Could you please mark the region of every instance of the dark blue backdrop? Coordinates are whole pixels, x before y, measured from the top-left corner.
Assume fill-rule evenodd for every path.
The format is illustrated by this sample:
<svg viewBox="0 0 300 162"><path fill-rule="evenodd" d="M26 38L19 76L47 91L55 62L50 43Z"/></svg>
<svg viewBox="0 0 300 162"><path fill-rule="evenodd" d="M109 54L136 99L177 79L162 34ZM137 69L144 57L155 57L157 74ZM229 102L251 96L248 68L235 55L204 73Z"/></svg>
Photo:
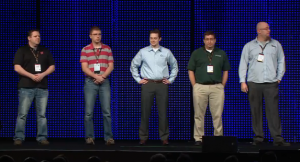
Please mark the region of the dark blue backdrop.
<svg viewBox="0 0 300 162"><path fill-rule="evenodd" d="M4 127L0 132L0 137L13 137L18 104L17 91L18 76L13 69L13 57L18 47L27 43L26 32L33 28L40 27L42 43L50 49L56 61L56 71L49 78L49 89L50 93L47 114L50 137L60 138L71 137L84 137L83 117L84 113L83 84L84 75L82 74L79 60L81 48L90 43L88 31L91 26L96 25L102 29L104 43L111 46L115 61L115 69L111 75L113 132L116 139L138 139L138 130L140 119L140 87L133 79L129 70L130 62L139 49L149 45L149 29L158 28L162 30L162 40L161 45L170 49L178 60L179 66L179 72L174 84L170 85L169 113L170 139L177 140L191 140L193 129L191 93L190 85L186 68L191 52L202 45L203 33L207 30L214 30L217 34L217 45L226 51L233 69L229 73L229 80L225 90L225 106L223 115L224 135L236 136L240 138L252 138L250 107L245 94L241 93L238 75L238 69L241 52L244 44L255 38L256 34L255 28L258 21L266 21L270 24L272 37L281 42L285 51L287 71L280 86L280 112L283 128L283 136L290 141L299 140L299 119L300 113L299 106L299 46L300 4L295 1L251 1L243 0L223 1L219 0L213 1L207 0L175 1L129 1L125 0L75 1L29 0L25 2L21 0L12 0L0 6L1 33L0 68L1 72L0 119ZM36 117L33 105L27 118L26 137L36 137ZM103 137L102 117L99 101L95 108L94 122L97 137ZM156 106L153 106L150 125L150 139L158 139L158 119ZM208 109L206 116L206 135L213 135L212 120ZM270 136L267 129L266 119L264 118L264 126L266 133L266 138Z"/></svg>

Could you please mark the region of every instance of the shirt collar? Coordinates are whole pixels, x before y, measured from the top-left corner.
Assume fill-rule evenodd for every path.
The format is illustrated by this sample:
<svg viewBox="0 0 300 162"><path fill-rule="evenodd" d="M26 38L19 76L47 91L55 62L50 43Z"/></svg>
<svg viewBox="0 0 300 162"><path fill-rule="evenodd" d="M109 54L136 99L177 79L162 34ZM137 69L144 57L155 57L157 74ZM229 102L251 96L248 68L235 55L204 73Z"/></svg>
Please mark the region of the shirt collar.
<svg viewBox="0 0 300 162"><path fill-rule="evenodd" d="M214 47L211 53L214 53L216 51L216 47ZM206 52L210 52L206 50L205 46L203 46L203 50Z"/></svg>
<svg viewBox="0 0 300 162"><path fill-rule="evenodd" d="M266 42L266 43L270 43L272 40L272 38L271 38L267 41ZM260 43L257 38L256 36L255 41L256 43Z"/></svg>
<svg viewBox="0 0 300 162"><path fill-rule="evenodd" d="M150 51L148 52L153 51L153 49L151 45L148 47L148 51ZM160 51L162 51L162 46L159 46L158 51L162 52Z"/></svg>
<svg viewBox="0 0 300 162"><path fill-rule="evenodd" d="M94 48L93 43L90 43L90 47L89 45L88 49L94 50ZM103 48L103 44L101 42L100 45L101 43L101 48Z"/></svg>

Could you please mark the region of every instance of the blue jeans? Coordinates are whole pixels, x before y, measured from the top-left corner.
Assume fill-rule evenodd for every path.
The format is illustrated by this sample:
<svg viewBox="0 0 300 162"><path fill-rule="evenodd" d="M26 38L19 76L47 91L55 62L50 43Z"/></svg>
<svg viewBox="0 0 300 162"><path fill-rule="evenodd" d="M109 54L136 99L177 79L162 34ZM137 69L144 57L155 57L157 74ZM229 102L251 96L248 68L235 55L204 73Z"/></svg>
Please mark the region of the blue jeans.
<svg viewBox="0 0 300 162"><path fill-rule="evenodd" d="M48 132L47 127L47 120L45 116L48 98L48 89L32 88L20 88L18 91L19 100L18 113L16 126L14 140L20 140L24 141L25 139L25 128L27 115L33 100L34 100L35 97L35 104L37 119L37 135L36 140L39 141L46 140Z"/></svg>
<svg viewBox="0 0 300 162"><path fill-rule="evenodd" d="M92 79L86 78L85 81L84 88L85 108L84 124L85 126L85 134L86 138L90 138L95 139L94 134L93 116L94 108L95 103L97 95L99 94L99 98L101 106L103 117L104 137L105 142L109 139L113 138L113 136L111 126L111 115L110 111L111 99L111 92L109 80L107 79L101 84L95 84Z"/></svg>

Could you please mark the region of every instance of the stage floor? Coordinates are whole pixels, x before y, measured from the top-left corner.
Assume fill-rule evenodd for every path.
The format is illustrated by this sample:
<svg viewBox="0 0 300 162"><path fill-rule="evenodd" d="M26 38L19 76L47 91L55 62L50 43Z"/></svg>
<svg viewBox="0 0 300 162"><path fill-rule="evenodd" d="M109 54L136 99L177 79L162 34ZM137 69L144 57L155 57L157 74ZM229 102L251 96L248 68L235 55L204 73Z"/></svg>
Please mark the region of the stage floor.
<svg viewBox="0 0 300 162"><path fill-rule="evenodd" d="M132 161L149 161L151 156L157 153L162 153L171 156L175 158L179 156L180 153L184 153L188 154L195 159L201 159L205 156L213 156L208 153L202 153L202 149L201 146L195 146L193 141L188 142L186 141L170 141L170 145L166 146L161 145L160 141L147 141L147 144L143 146L139 146L139 141L116 141L116 145L106 146L102 140L96 140L94 145L86 145L84 140L49 140L51 145L43 146L34 141L26 141L20 146L14 146L12 140L0 140L0 155L7 154L21 160L29 156L35 157L40 160L48 159L49 160L58 155L63 154L70 158L70 161L84 160L91 156L98 156L102 159L110 161L121 161L127 159ZM268 143L262 146L252 146L250 142L240 142L238 145L238 153L235 154L243 161L254 161L259 159L259 150L271 150L276 152L279 151L293 154L300 156L300 143L294 143L288 147L276 147L271 144L273 143ZM216 158L223 158L231 154L218 154Z"/></svg>

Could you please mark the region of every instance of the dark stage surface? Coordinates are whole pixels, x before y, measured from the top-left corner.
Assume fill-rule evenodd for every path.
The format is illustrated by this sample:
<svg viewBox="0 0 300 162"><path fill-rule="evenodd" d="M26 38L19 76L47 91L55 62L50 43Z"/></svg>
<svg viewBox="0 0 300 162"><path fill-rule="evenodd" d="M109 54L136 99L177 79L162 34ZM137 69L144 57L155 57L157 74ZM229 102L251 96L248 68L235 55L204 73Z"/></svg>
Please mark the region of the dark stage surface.
<svg viewBox="0 0 300 162"><path fill-rule="evenodd" d="M24 142L22 146L14 146L12 139L8 140L1 140L0 149L0 155L6 154L12 156L15 160L20 161L24 160L28 156L34 157L39 160L50 160L56 156L62 154L68 157L70 161L86 161L91 156L98 156L103 161L149 161L151 156L157 153L163 153L170 159L176 160L177 157L182 153L188 154L196 161L202 159L201 161L208 158L211 160L219 161L223 159L227 156L234 153L202 153L202 146L194 146L194 142L182 141L170 141L170 146L162 146L160 141L148 141L147 145L143 146L139 145L138 141L116 141L116 144L111 146L106 146L102 140L96 140L94 145L86 145L83 139L80 140L76 139L68 139L64 140L60 139L50 139L50 145L46 146L37 145L39 144L32 140ZM279 161L288 158L293 159L300 156L300 144L294 143L289 147L276 147L271 144L273 143L267 143L262 146L252 146L250 142L240 142L238 145L238 151L237 155L241 161L258 161L259 157L259 152L262 151L272 150L279 154Z"/></svg>

